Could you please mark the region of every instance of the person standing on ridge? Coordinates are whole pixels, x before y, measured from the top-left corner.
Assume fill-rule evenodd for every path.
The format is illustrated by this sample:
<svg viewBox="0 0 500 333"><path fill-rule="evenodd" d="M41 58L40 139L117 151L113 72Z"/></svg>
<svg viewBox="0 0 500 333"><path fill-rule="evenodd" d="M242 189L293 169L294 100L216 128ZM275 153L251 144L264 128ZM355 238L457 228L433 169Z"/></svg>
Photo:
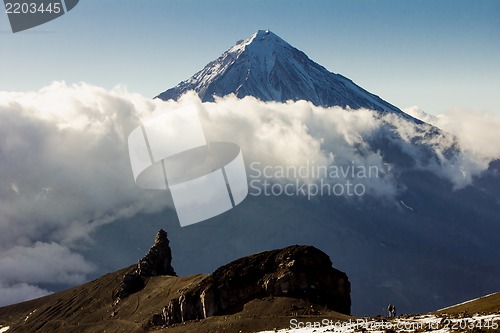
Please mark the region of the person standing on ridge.
<svg viewBox="0 0 500 333"><path fill-rule="evenodd" d="M388 317L392 317L393 316L394 306L391 304L389 304L387 308L388 313Z"/></svg>

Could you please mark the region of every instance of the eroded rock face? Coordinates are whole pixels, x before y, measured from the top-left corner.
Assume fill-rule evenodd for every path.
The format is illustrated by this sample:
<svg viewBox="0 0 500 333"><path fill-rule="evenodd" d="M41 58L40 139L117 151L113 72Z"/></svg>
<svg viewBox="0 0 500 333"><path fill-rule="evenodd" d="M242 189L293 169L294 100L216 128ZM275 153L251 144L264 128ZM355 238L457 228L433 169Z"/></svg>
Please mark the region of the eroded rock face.
<svg viewBox="0 0 500 333"><path fill-rule="evenodd" d="M230 312L255 298L269 296L287 296L306 300L316 304L324 305L333 310L346 314L350 314L350 284L346 274L332 267L330 259L325 253L311 246L291 246L283 249L263 252L239 259L221 267L197 285L187 290L177 299L172 300L162 309L162 324L169 325L189 320L201 319L211 316Z"/></svg>
<svg viewBox="0 0 500 333"><path fill-rule="evenodd" d="M167 275L176 276L176 273L171 265L172 257L171 251L167 234L162 228L157 234L153 246L149 250L145 257L139 261L137 268L138 275L146 277L152 276Z"/></svg>
<svg viewBox="0 0 500 333"><path fill-rule="evenodd" d="M119 288L115 293L115 302L143 289L145 285L145 278L153 276L166 275L177 276L171 264L172 258L167 232L165 232L162 228L157 234L154 242L145 257L140 260L135 269L125 274Z"/></svg>
<svg viewBox="0 0 500 333"><path fill-rule="evenodd" d="M137 271L134 271L126 273L123 278L119 288L115 295L115 303L117 303L122 299L126 297L143 289L145 285L144 279L139 275Z"/></svg>

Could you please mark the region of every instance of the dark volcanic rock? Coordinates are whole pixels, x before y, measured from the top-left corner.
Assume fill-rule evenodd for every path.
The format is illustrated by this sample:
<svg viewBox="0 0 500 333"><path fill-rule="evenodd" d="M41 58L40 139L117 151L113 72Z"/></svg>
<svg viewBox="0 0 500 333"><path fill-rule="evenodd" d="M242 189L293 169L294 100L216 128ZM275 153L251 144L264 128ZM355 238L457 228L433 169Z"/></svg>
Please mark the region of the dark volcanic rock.
<svg viewBox="0 0 500 333"><path fill-rule="evenodd" d="M263 252L239 259L221 267L197 285L183 292L179 298L171 300L162 310L162 324L170 325L176 323L205 318L210 316L236 312L240 310L244 304L258 297L273 296L283 296L303 299L316 304L324 305L331 309L344 314L350 314L350 284L346 274L332 267L330 259L325 253L311 246L291 246L283 249Z"/></svg>
<svg viewBox="0 0 500 333"><path fill-rule="evenodd" d="M172 257L167 234L162 228L157 234L154 243L151 247L145 257L140 260L135 269L125 274L119 288L115 293L115 302L143 289L145 285L145 278L153 276L166 275L176 276L176 273L171 265Z"/></svg>
<svg viewBox="0 0 500 333"><path fill-rule="evenodd" d="M171 265L172 257L167 234L162 228L157 234L154 244L149 250L145 257L139 261L137 271L140 276L146 277L150 276L167 275L176 276L176 273Z"/></svg>
<svg viewBox="0 0 500 333"><path fill-rule="evenodd" d="M116 298L117 296L116 302L126 297L131 294L135 293L143 289L145 285L144 279L138 274L136 270L126 273L124 276L119 288L118 292L116 294Z"/></svg>

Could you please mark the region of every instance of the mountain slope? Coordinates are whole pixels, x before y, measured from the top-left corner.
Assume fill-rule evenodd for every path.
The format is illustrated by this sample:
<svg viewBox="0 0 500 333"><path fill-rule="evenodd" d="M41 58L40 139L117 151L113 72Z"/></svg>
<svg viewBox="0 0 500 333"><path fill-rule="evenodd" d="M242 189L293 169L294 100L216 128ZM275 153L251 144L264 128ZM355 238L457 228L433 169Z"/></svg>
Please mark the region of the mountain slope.
<svg viewBox="0 0 500 333"><path fill-rule="evenodd" d="M471 314L480 313L485 313L500 312L500 292L492 294L483 296L476 299L470 300L453 306L438 310L437 313L458 314L466 312Z"/></svg>
<svg viewBox="0 0 500 333"><path fill-rule="evenodd" d="M213 101L215 96L222 96L233 94L240 98L247 96L252 96L264 101L271 101L284 102L288 100L307 100L318 106L336 106L349 107L354 109L365 108L386 112L390 112L405 115L401 110L387 102L363 89L344 76L332 73L320 65L309 59L305 53L293 47L285 41L270 31L259 30L246 40L238 43L189 79L155 97L164 100L177 99L187 91L194 90L200 97L202 101Z"/></svg>

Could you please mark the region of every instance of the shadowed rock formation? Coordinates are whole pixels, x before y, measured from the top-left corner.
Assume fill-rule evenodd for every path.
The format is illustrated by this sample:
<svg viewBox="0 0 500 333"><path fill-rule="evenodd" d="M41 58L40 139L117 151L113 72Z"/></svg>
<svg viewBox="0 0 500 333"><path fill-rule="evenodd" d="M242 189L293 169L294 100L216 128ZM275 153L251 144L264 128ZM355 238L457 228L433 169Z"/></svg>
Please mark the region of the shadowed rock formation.
<svg viewBox="0 0 500 333"><path fill-rule="evenodd" d="M171 265L172 257L167 232L162 229L157 233L154 243L144 258L139 261L135 269L125 274L119 288L115 294L115 303L131 294L139 291L143 289L145 285L145 278L153 276L167 275L176 276L176 273Z"/></svg>
<svg viewBox="0 0 500 333"><path fill-rule="evenodd" d="M325 253L311 246L301 246L295 245L283 249L263 252L239 259L221 267L198 284L184 291L179 298L173 299L164 307L162 313L155 314L151 319L151 325L170 325L186 321L205 318L216 315L232 313L240 311L245 303L260 297L273 296L283 296L301 299L317 304L323 305L334 311L350 315L350 284L346 274L332 267L330 259Z"/></svg>
<svg viewBox="0 0 500 333"><path fill-rule="evenodd" d="M176 276L176 273L171 265L172 257L171 251L167 234L163 229L160 229L157 234L153 246L149 250L145 257L139 261L137 269L138 275L146 277L164 275Z"/></svg>

